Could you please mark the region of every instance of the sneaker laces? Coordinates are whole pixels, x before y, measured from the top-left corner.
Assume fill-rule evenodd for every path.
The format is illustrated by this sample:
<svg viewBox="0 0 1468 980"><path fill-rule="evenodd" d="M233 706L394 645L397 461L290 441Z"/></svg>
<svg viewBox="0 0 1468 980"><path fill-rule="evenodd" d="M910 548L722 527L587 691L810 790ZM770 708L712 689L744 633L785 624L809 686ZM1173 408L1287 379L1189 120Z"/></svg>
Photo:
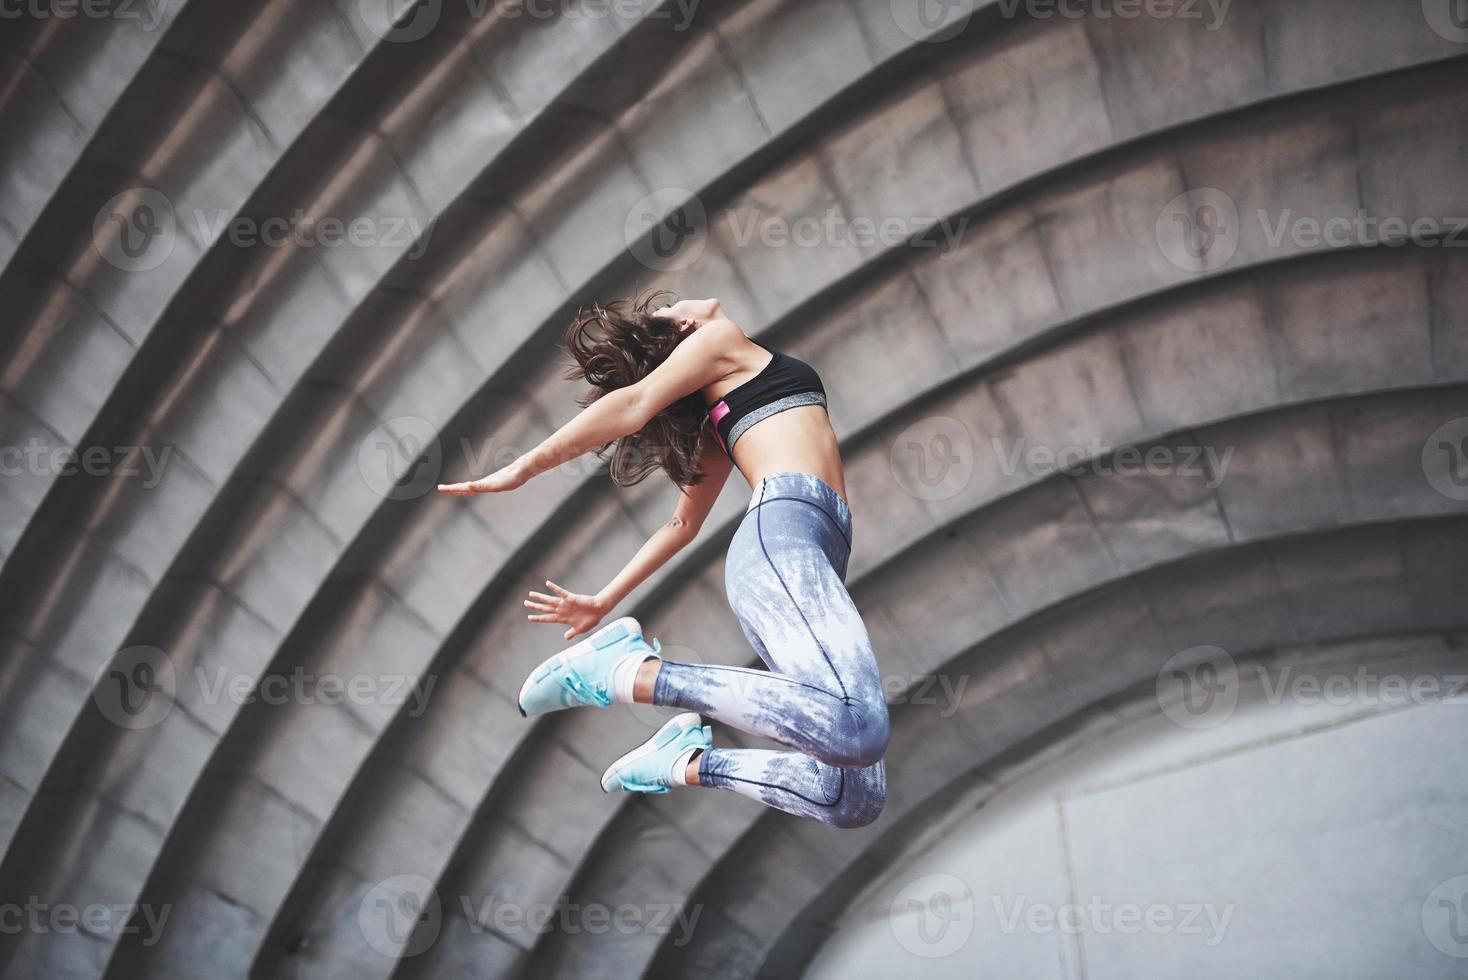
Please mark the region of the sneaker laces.
<svg viewBox="0 0 1468 980"><path fill-rule="evenodd" d="M613 702L607 683L593 687L572 667L567 664L561 678L563 684L574 694L584 702L601 707L609 707ZM659 640L654 637L651 647L651 655L660 657L661 646ZM647 646L644 640L642 645Z"/></svg>
<svg viewBox="0 0 1468 980"><path fill-rule="evenodd" d="M629 780L618 774L618 778L623 791L657 794L664 794L670 791L668 786L658 783L644 783L634 780Z"/></svg>
<svg viewBox="0 0 1468 980"><path fill-rule="evenodd" d="M562 681L569 690L585 703L608 708L612 703L612 699L605 686L593 687L573 668L568 666L562 676Z"/></svg>

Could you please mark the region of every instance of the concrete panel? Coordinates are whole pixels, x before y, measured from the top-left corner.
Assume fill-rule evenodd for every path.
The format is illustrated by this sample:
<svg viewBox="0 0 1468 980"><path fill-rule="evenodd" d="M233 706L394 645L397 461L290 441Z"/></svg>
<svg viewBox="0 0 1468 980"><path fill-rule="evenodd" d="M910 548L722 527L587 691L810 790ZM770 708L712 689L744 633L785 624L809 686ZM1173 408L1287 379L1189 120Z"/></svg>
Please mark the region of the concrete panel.
<svg viewBox="0 0 1468 980"><path fill-rule="evenodd" d="M523 316L544 315L546 302L560 287L554 270L520 220L510 211L499 205L478 204L476 222L483 232L467 252L463 265L447 270L430 295L441 315L453 326L483 364L503 363L524 338L514 323ZM495 275L488 283L475 273L482 268L495 268Z"/></svg>
<svg viewBox="0 0 1468 980"><path fill-rule="evenodd" d="M1114 144L1118 140L1106 103L1094 49L1083 22L1073 20L1013 29L1000 33L979 56L958 63L942 84L984 190L991 194L1022 181L1042 171Z"/></svg>
<svg viewBox="0 0 1468 980"><path fill-rule="evenodd" d="M9 789L22 792L28 799L40 787L47 763L54 752L61 735L54 723L56 717L65 716L68 705L74 705L90 693L90 682L56 665L27 673L25 697L13 699L17 709L6 718L6 738L0 742L0 768ZM7 639L7 652L13 654L28 649L30 645L16 639ZM7 678L6 688L13 688L20 677Z"/></svg>
<svg viewBox="0 0 1468 980"><path fill-rule="evenodd" d="M15 238L0 254L0 269L9 263L20 237L43 209L61 175L79 157L88 133L82 122L70 115L58 94L42 76L16 52L0 50L0 71L9 81L7 103L1 116L7 133L26 134L24 139L7 139L0 151L0 209Z"/></svg>
<svg viewBox="0 0 1468 980"><path fill-rule="evenodd" d="M1133 569L1150 566L1230 543L1229 527L1212 488L1227 475L1228 451L1185 435L1161 442L1122 450L1096 465L1117 469L1122 479L1075 481L1093 525L1104 540L1106 551L1118 569ZM1223 460L1223 467L1215 467L1213 459Z"/></svg>
<svg viewBox="0 0 1468 980"><path fill-rule="evenodd" d="M1276 356L1281 387L1299 397L1319 397L1322 393L1377 388L1385 377L1404 385L1430 382L1433 372L1426 279L1420 264L1395 268L1388 262L1344 278L1310 266L1298 269L1288 284L1275 283L1266 300L1278 325Z"/></svg>
<svg viewBox="0 0 1468 980"><path fill-rule="evenodd" d="M1277 400L1281 395L1263 297L1256 287L1230 283L1199 304L1190 303L1185 310L1170 304L1154 313L1145 313L1118 326L1118 336L1142 417L1149 427L1166 430L1228 417L1246 411L1250 405Z"/></svg>
<svg viewBox="0 0 1468 980"><path fill-rule="evenodd" d="M994 396L1014 432L1024 439L1027 447L1041 447L1056 455L1135 439L1143 433L1143 422L1131 388L1118 337L1108 333L1094 333L1056 350L1042 353L1021 366L995 373Z"/></svg>
<svg viewBox="0 0 1468 980"><path fill-rule="evenodd" d="M1073 315L1174 284L1182 278L1181 270L1169 262L1157 246L1156 217L1159 206L1186 190L1175 167L1166 161L1158 160L1063 192L1035 211L1050 272L1063 307Z"/></svg>
<svg viewBox="0 0 1468 980"><path fill-rule="evenodd" d="M1216 490L1233 535L1239 540L1300 528L1323 518L1343 523L1351 514L1347 490L1334 466L1335 444L1330 411L1316 407L1295 415L1289 427L1272 426L1260 418L1246 418L1216 429L1216 444L1234 450L1227 475Z"/></svg>
<svg viewBox="0 0 1468 980"><path fill-rule="evenodd" d="M264 259L242 252L237 260L251 269L256 280L223 310L222 321L282 392L290 390L305 371L310 359L327 343L337 322L346 316L351 306L341 284L315 261L281 264L281 250L274 250Z"/></svg>
<svg viewBox="0 0 1468 980"><path fill-rule="evenodd" d="M821 363L821 377L827 393L827 410L838 435L868 426L886 407L902 401L914 377L941 377L952 366L953 356L942 334L936 329L911 278L894 276L861 297L861 301L843 305L824 317L818 327L784 343L781 348L810 363Z"/></svg>
<svg viewBox="0 0 1468 980"><path fill-rule="evenodd" d="M0 385L6 388L37 417L74 445L82 442L87 427L96 416L115 380L122 374L135 351L134 343L95 312L82 296L58 282L49 293L51 302L43 312L41 327L30 334L5 369ZM25 444L8 440L7 445Z"/></svg>
<svg viewBox="0 0 1468 980"><path fill-rule="evenodd" d="M68 544L64 580L69 587L54 602L7 609L7 622L18 632L47 652L49 661L90 679L116 648L106 627L122 613L139 607L155 584L98 538L82 538ZM52 721L59 726L71 721L58 714Z"/></svg>
<svg viewBox="0 0 1468 980"><path fill-rule="evenodd" d="M1269 77L1284 91L1330 83L1339 62L1346 59L1376 72L1462 54L1462 46L1430 29L1425 17L1388 15L1399 11L1377 0L1368 0L1345 7L1330 0L1303 0L1299 3L1262 5L1263 31L1271 41L1266 47Z"/></svg>
<svg viewBox="0 0 1468 980"><path fill-rule="evenodd" d="M801 157L764 176L758 186L732 199L725 210L710 216L710 237L748 283L757 283L763 310L787 310L809 296L811 282L828 282L857 269L864 259L860 248L821 246L820 230L828 219L849 224L850 217L818 161ZM798 241L814 240L818 247L791 247Z"/></svg>
<svg viewBox="0 0 1468 980"><path fill-rule="evenodd" d="M701 187L723 174L731 161L740 159L749 147L761 143L771 135L737 68L726 61L725 49L714 34L705 32L641 99L618 120L638 169L652 189ZM690 121L707 116L719 119L719 125L705 129L690 125Z"/></svg>
<svg viewBox="0 0 1468 980"><path fill-rule="evenodd" d="M1101 69L1108 115L1120 135L1128 136L1157 131L1180 120L1201 118L1255 102L1273 93L1267 61L1271 38L1264 32L1269 4L1230 4L1142 8L1144 18L1154 9L1172 13L1156 30L1138 30L1136 19L1119 16L1085 18L1083 22ZM1300 83L1285 90L1304 88Z"/></svg>
<svg viewBox="0 0 1468 980"><path fill-rule="evenodd" d="M774 132L783 131L827 99L839 93L850 81L853 67L868 68L873 64L853 7L847 0L814 0L794 4L780 0L753 0L727 16L717 28L738 68L760 115Z"/></svg>
<svg viewBox="0 0 1468 980"><path fill-rule="evenodd" d="M21 538L31 516L40 505L57 475L53 460L59 459L64 463L71 458L69 450L76 450L76 445L45 424L6 392L0 390L0 439L15 451L7 462L6 493L0 500L0 542L8 552Z"/></svg>
<svg viewBox="0 0 1468 980"><path fill-rule="evenodd" d="M1032 215L1026 208L1008 209L963 233L960 249L950 252L939 248L912 265L912 275L920 284L926 301L956 356L964 364L976 364L1002 353L1061 317L1060 303Z"/></svg>
<svg viewBox="0 0 1468 980"><path fill-rule="evenodd" d="M822 157L847 218L853 221L864 219L879 227L892 218L911 226L914 232L967 206L979 197L978 179L969 160L940 85L928 84L895 94L889 103L847 130L833 134ZM899 244L880 231L883 250Z"/></svg>
<svg viewBox="0 0 1468 980"><path fill-rule="evenodd" d="M1042 482L1033 491L995 504L985 520L965 533L965 543L995 577L996 593L964 595L966 601L998 605L1014 616L1032 612L1099 579L1109 578L1117 569L1101 535L1097 531L1086 503L1070 480L1059 478Z"/></svg>

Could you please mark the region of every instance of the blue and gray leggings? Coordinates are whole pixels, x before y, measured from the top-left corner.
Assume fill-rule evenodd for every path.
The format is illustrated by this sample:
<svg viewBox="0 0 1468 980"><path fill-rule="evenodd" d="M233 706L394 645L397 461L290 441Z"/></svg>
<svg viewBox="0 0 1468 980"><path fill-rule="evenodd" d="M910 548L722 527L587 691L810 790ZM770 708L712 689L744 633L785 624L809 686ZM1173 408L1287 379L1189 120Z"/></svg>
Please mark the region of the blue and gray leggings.
<svg viewBox="0 0 1468 980"><path fill-rule="evenodd" d="M884 754L889 738L889 715L868 632L844 584L853 522L847 503L829 484L810 473L778 472L761 478L730 545L726 561L726 596L748 639L769 670L669 662L661 664L653 696L654 704L687 709L793 748L794 752L747 749L710 749L702 754L699 768L700 784L728 789L784 811L839 827L860 827L875 821L885 802Z"/></svg>

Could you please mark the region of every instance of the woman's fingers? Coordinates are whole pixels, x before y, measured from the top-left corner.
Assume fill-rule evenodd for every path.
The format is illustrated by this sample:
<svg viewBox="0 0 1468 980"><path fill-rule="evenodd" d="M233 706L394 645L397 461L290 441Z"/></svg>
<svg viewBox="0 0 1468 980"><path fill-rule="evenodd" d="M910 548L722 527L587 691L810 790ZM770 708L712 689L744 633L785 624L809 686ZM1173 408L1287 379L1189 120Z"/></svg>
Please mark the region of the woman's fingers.
<svg viewBox="0 0 1468 980"><path fill-rule="evenodd" d="M534 602L528 600L523 604L528 608L534 609L538 611L548 613L557 612L556 607L550 604Z"/></svg>
<svg viewBox="0 0 1468 980"><path fill-rule="evenodd" d="M544 622L548 623L561 621L557 614L530 615L527 617L530 622Z"/></svg>
<svg viewBox="0 0 1468 980"><path fill-rule="evenodd" d="M559 603L561 599L537 591L531 590L529 593L530 597L538 601L550 603Z"/></svg>
<svg viewBox="0 0 1468 980"><path fill-rule="evenodd" d="M549 580L547 580L545 584L562 597L569 597L571 593L555 583Z"/></svg>

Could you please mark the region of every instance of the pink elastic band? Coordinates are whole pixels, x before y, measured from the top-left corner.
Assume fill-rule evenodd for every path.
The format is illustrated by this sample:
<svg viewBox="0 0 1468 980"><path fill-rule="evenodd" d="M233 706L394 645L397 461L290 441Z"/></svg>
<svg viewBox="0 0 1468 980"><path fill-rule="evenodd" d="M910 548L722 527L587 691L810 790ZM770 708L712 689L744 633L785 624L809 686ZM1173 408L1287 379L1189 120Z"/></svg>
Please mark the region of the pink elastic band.
<svg viewBox="0 0 1468 980"><path fill-rule="evenodd" d="M730 411L728 406L722 399L710 409L710 416L713 423L716 436L719 440L721 446L727 454L728 449L718 431L718 424Z"/></svg>

